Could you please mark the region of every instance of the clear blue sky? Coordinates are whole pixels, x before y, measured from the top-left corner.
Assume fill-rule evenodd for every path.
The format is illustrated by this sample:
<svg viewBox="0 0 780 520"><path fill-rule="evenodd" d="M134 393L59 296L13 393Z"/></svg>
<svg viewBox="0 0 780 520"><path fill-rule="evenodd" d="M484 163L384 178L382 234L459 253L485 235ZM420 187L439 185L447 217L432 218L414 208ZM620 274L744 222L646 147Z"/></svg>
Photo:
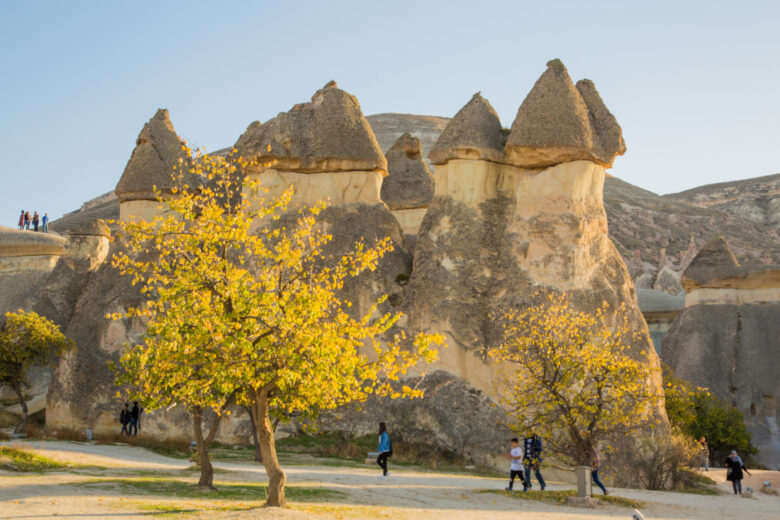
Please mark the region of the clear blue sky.
<svg viewBox="0 0 780 520"><path fill-rule="evenodd" d="M14 226L20 208L45 212L55 218L115 186L130 155L138 132L159 106L168 108L178 133L196 145L212 150L231 145L251 121L268 119L309 97L331 78L360 99L364 113L395 112L451 116L478 90L494 105L505 126L510 126L518 107L550 58L562 58L574 80L591 78L623 128L629 152L616 161L612 174L661 194L705 184L780 172L780 2L629 2L583 2L333 1L216 2L134 1L0 1L0 223Z"/></svg>

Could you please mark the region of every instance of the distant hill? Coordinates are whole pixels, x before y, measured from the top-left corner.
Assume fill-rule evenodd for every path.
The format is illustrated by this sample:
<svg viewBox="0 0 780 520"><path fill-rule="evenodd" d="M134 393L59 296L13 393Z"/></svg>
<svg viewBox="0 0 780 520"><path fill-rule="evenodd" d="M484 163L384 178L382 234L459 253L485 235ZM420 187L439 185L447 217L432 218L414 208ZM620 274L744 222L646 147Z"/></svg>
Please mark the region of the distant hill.
<svg viewBox="0 0 780 520"><path fill-rule="evenodd" d="M720 210L730 214L736 215L771 228L780 232L780 174L766 176L736 181L705 185L674 194L663 195L667 199L686 202L698 206Z"/></svg>

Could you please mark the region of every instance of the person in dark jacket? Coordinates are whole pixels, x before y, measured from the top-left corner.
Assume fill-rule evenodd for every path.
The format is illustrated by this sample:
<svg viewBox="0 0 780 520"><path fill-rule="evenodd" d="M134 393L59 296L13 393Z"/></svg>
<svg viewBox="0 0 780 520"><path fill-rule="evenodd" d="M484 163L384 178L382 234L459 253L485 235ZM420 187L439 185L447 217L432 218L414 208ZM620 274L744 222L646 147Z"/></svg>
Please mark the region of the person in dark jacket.
<svg viewBox="0 0 780 520"><path fill-rule="evenodd" d="M35 211L32 218L33 230L36 232L38 232L40 217L37 211Z"/></svg>
<svg viewBox="0 0 780 520"><path fill-rule="evenodd" d="M379 422L379 444L378 448L379 454L377 458L377 463L382 469L382 477L386 477L390 474L387 469L387 461L388 457L392 456L392 448L385 422Z"/></svg>
<svg viewBox="0 0 780 520"><path fill-rule="evenodd" d="M540 465L542 461L542 450L543 452L542 442L538 434L530 433L524 440L524 451L523 464L525 472L525 477L524 490L531 489L531 470L533 469L535 475L539 483L541 490L544 491L546 485L540 471Z"/></svg>
<svg viewBox="0 0 780 520"><path fill-rule="evenodd" d="M119 419L122 426L121 433L129 435L130 434L128 426L130 423L130 412L128 409L128 404L124 402L122 409L120 413Z"/></svg>
<svg viewBox="0 0 780 520"><path fill-rule="evenodd" d="M29 230L31 219L30 212L26 211L24 215L24 226L25 230Z"/></svg>
<svg viewBox="0 0 780 520"><path fill-rule="evenodd" d="M139 418L140 416L140 409L138 406L138 402L134 400L133 406L130 412L130 425L128 433L132 432L132 435L137 435Z"/></svg>
<svg viewBox="0 0 780 520"><path fill-rule="evenodd" d="M742 487L743 471L749 475L750 475L742 460L738 455L736 451L732 449L731 453L724 463L724 465L727 469L727 480L731 481L733 486L734 494L742 495Z"/></svg>

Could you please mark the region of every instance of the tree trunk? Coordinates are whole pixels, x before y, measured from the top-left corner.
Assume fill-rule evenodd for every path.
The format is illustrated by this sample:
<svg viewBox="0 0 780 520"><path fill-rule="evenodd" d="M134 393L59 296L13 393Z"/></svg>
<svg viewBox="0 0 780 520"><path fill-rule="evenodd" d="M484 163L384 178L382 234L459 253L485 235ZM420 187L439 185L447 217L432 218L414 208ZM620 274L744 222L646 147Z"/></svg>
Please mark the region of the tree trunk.
<svg viewBox="0 0 780 520"><path fill-rule="evenodd" d="M15 434L19 434L23 433L24 428L26 424L28 416L28 408L25 400L22 395L20 383L14 382L12 385L14 391L18 397L22 413L20 421L16 427L14 431Z"/></svg>
<svg viewBox="0 0 780 520"><path fill-rule="evenodd" d="M275 447L275 442L273 429L270 419L268 405L271 389L268 384L264 389L254 389L253 416L263 463L269 480L268 497L266 505L276 507L286 507L285 491L284 486L286 481L286 477L279 464Z"/></svg>
<svg viewBox="0 0 780 520"><path fill-rule="evenodd" d="M204 439L202 427L203 416L203 410L199 407L195 407L192 412L194 431L198 456L198 463L201 469L201 473L198 485L200 487L207 487L211 489L215 489L213 485L213 477L214 473L212 465L209 458L208 449L216 432L220 418L219 414L215 417L210 431L208 437Z"/></svg>
<svg viewBox="0 0 780 520"><path fill-rule="evenodd" d="M250 406L246 407L250 416L252 428L253 438L254 452L255 450L254 459L257 462L262 462L262 457L260 449L257 430L254 417L253 408L250 404Z"/></svg>

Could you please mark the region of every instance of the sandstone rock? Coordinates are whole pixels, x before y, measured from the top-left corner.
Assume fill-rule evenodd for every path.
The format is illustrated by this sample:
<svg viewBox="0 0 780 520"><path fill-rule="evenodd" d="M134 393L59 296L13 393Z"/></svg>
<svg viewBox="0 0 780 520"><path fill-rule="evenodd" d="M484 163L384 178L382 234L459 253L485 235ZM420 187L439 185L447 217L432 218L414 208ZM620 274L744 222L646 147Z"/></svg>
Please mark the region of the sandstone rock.
<svg viewBox="0 0 780 520"><path fill-rule="evenodd" d="M393 437L412 444L424 445L435 453L454 453L482 467L492 467L512 434L505 424L506 418L500 409L493 405L489 397L463 380L449 373L437 370L428 374L423 378L411 378L403 383L424 389L424 398L409 400L371 397L366 403L344 407L323 417L322 426L329 430L343 430L357 435L374 434L379 421L385 421Z"/></svg>
<svg viewBox="0 0 780 520"><path fill-rule="evenodd" d="M386 155L388 166L388 175L383 181L381 191L381 198L389 206L391 210L417 208L427 206L432 198L434 190L434 183L432 174L422 157L422 149L420 140L405 132L396 142Z"/></svg>
<svg viewBox="0 0 780 520"><path fill-rule="evenodd" d="M654 276L650 273L644 271L635 281L635 287L638 291L638 289L643 289L652 290L654 285L654 280L655 280Z"/></svg>
<svg viewBox="0 0 780 520"><path fill-rule="evenodd" d="M361 112L359 103L355 97L338 88L335 82L331 82L313 95L311 102L297 105L287 112L279 115L264 124L253 123L237 141L236 147L243 156L264 163L248 168L248 172L259 171L268 167L278 170L302 172L334 172L355 170L362 171L387 171L387 166L385 158L367 121Z"/></svg>
<svg viewBox="0 0 780 520"><path fill-rule="evenodd" d="M683 290L680 280L680 274L668 266L666 266L659 270L653 288L654 290L663 292L667 294L674 295L680 294Z"/></svg>
<svg viewBox="0 0 780 520"><path fill-rule="evenodd" d="M709 241L699 252L682 275L682 284L688 292L712 279L726 277L732 275L739 268L739 263L726 242L722 236L716 236Z"/></svg>
<svg viewBox="0 0 780 520"><path fill-rule="evenodd" d="M408 133L420 139L422 148L422 156L428 166L432 169L432 164L428 158L428 154L449 122L450 118L409 114L386 113L365 116L369 123L383 152L386 153L403 133Z"/></svg>
<svg viewBox="0 0 780 520"><path fill-rule="evenodd" d="M622 135L622 130L616 119L607 108L591 80L584 79L577 82L576 86L588 108L592 128L594 132L594 140L593 159L609 168L612 164L616 156L625 154L626 148Z"/></svg>
<svg viewBox="0 0 780 520"><path fill-rule="evenodd" d="M512 164L527 168L538 168L551 166L563 162L594 158L594 137L587 105L573 83L561 61L556 59L548 62L547 69L537 81L519 108L506 144L506 153Z"/></svg>
<svg viewBox="0 0 780 520"><path fill-rule="evenodd" d="M507 162L503 152L504 140L500 121L493 107L477 92L472 98L453 118L441 134L438 140L431 150L429 157L434 164L442 164L453 159L480 159L496 162Z"/></svg>
<svg viewBox="0 0 780 520"><path fill-rule="evenodd" d="M780 439L778 428L780 386L777 375L780 371L780 298L774 302L738 305L724 304L703 304L689 305L680 313L662 342L662 358L672 369L676 375L698 386L705 387L718 397L734 405L742 412L754 442L759 448L758 461L770 467L780 467Z"/></svg>
<svg viewBox="0 0 780 520"><path fill-rule="evenodd" d="M19 230L0 225L0 257L15 257L42 256L53 255L57 256L62 254L65 241L63 237L54 234Z"/></svg>
<svg viewBox="0 0 780 520"><path fill-rule="evenodd" d="M692 233L688 248L688 249L681 253L680 262L679 268L680 272L684 272L696 256L698 253L698 251L693 234Z"/></svg>
<svg viewBox="0 0 780 520"><path fill-rule="evenodd" d="M171 122L167 109L159 109L156 113L142 129L137 139L135 148L116 187L115 192L119 199L120 203L133 200L156 200L154 189L165 192L174 187L173 177L180 162L188 159L182 148L184 143L178 137Z"/></svg>
<svg viewBox="0 0 780 520"><path fill-rule="evenodd" d="M630 258L626 261L627 267L629 271L630 276L634 279L641 275L643 272L643 263L641 258L641 254L639 250L634 250L634 251Z"/></svg>

